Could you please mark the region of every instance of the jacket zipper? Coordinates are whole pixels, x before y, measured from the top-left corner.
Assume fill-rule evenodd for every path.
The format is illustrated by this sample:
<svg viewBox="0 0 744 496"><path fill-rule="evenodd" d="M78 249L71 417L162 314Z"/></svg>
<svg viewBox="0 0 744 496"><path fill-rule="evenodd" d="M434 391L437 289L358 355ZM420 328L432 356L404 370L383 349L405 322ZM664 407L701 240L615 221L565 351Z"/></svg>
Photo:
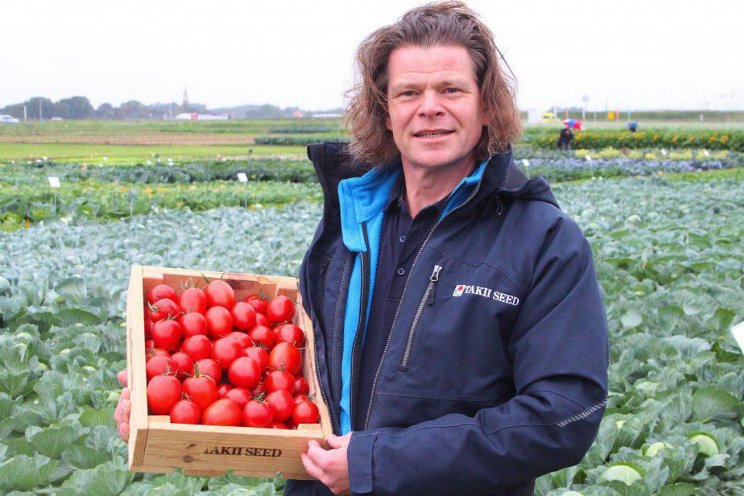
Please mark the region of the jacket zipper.
<svg viewBox="0 0 744 496"><path fill-rule="evenodd" d="M351 387L350 410L349 414L353 431L354 414L356 401L355 400L358 393L358 378L361 359L361 352L365 328L368 303L370 272L368 256L369 252L369 243L366 222L362 226L365 245L367 248L367 252L360 252L361 272L361 284L360 307L358 323L352 350L351 365Z"/></svg>
<svg viewBox="0 0 744 496"><path fill-rule="evenodd" d="M318 377L318 386L322 399L329 410L332 429L334 433L340 433L340 423L337 419L329 399L328 394L323 387L323 382ZM332 258L330 255L325 260L321 268L321 287L322 289L320 303L322 309L324 288L325 284L326 272ZM319 363L318 343L317 336L313 339L315 352L314 355L315 369L316 371L320 370ZM314 325L316 320L311 307L310 314L311 321ZM346 272L346 263L345 265L341 283L343 285ZM334 332L335 330L335 319L334 321Z"/></svg>
<svg viewBox="0 0 744 496"><path fill-rule="evenodd" d="M410 354L414 339L415 333L420 317L423 312L425 306L430 306L434 303L435 289L435 285L439 279L439 274L442 268L440 265L434 265L432 273L429 279L429 283L425 292L419 304L409 332L400 367L401 371L406 371L408 364Z"/></svg>
<svg viewBox="0 0 744 496"><path fill-rule="evenodd" d="M457 211L469 203L476 195L480 188L482 181L479 181L471 195L461 204L453 209L437 221L427 235L417 253L407 277L395 315L392 326L385 345L382 356L374 377L372 387L370 393L370 399L364 425L364 431L368 428L372 408L374 403L376 386L382 366L385 357L400 313L401 305L404 299L406 291L417 262L423 250L433 233L440 224L453 213Z"/></svg>
<svg viewBox="0 0 744 496"><path fill-rule="evenodd" d="M324 261L321 268L320 275L320 290L321 288L319 306L322 310L324 302L325 285L327 273L327 269L329 266L333 256L328 256Z"/></svg>

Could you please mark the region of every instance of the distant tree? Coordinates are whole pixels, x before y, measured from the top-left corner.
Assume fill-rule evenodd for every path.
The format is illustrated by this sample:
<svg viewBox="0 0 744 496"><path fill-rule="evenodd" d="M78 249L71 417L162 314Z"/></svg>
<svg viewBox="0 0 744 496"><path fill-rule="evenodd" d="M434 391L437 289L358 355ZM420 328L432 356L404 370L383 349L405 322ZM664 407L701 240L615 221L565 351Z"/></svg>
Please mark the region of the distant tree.
<svg viewBox="0 0 744 496"><path fill-rule="evenodd" d="M123 119L127 120L134 119L146 119L150 117L150 113L149 108L140 102L135 100L131 100L123 103L120 107L121 114Z"/></svg>
<svg viewBox="0 0 744 496"><path fill-rule="evenodd" d="M180 113L179 109L180 105L174 102L169 103L156 103L149 106L150 113L156 118L169 118L174 117L179 113Z"/></svg>
<svg viewBox="0 0 744 496"><path fill-rule="evenodd" d="M14 104L8 105L0 109L0 114L5 114L10 115L21 120L24 118L23 109L25 103Z"/></svg>
<svg viewBox="0 0 744 496"><path fill-rule="evenodd" d="M69 98L60 100L57 105L60 109L60 116L66 119L87 119L92 117L94 113L94 109L87 98L82 96L76 96Z"/></svg>
<svg viewBox="0 0 744 496"><path fill-rule="evenodd" d="M109 103L103 103L96 109L94 114L96 119L107 120L114 119L114 107Z"/></svg>
<svg viewBox="0 0 744 496"><path fill-rule="evenodd" d="M50 99L42 97L33 97L26 101L27 111L27 115L29 119L39 119L40 117L44 119L49 119L54 116L56 108L54 103ZM39 111L41 107L41 116Z"/></svg>

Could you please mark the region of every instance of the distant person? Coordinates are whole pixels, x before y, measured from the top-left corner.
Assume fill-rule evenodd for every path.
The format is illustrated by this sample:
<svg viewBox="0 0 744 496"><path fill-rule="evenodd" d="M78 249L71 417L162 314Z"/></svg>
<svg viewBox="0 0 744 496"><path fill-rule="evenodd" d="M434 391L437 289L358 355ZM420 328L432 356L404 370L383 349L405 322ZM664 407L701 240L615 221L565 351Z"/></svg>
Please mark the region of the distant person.
<svg viewBox="0 0 744 496"><path fill-rule="evenodd" d="M571 131L569 123L564 123L564 128L560 131L560 135L558 141L558 145L561 150L570 150L570 143L574 136Z"/></svg>
<svg viewBox="0 0 744 496"><path fill-rule="evenodd" d="M636 132L638 127L638 123L634 121L631 121L627 123L628 130L632 133L634 133Z"/></svg>

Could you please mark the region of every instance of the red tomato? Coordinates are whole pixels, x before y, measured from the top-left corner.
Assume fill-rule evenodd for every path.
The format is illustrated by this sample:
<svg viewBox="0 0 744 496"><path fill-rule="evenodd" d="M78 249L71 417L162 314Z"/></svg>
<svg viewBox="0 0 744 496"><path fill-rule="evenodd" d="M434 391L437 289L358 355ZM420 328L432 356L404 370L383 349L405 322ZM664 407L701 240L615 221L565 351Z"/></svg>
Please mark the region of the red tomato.
<svg viewBox="0 0 744 496"><path fill-rule="evenodd" d="M175 290L169 286L164 284L158 284L149 291L147 301L150 303L154 303L162 299L169 299L173 301L177 301L177 296Z"/></svg>
<svg viewBox="0 0 744 496"><path fill-rule="evenodd" d="M235 294L233 289L227 282L220 280L212 280L205 289L207 304L208 307L221 306L230 309L235 305Z"/></svg>
<svg viewBox="0 0 744 496"><path fill-rule="evenodd" d="M288 392L292 393L294 388L295 380L293 375L283 371L273 371L268 373L264 379L265 390L269 393L279 390L285 390Z"/></svg>
<svg viewBox="0 0 744 496"><path fill-rule="evenodd" d="M173 300L166 298L158 300L157 302L148 305L148 316L151 321L155 322L169 317L176 318L180 313L180 308Z"/></svg>
<svg viewBox="0 0 744 496"><path fill-rule="evenodd" d="M249 335L253 342L257 345L270 349L274 346L276 337L272 330L268 327L262 326L256 326L250 330Z"/></svg>
<svg viewBox="0 0 744 496"><path fill-rule="evenodd" d="M294 386L292 391L293 395L307 395L309 392L309 384L307 380L303 377L297 377L294 382Z"/></svg>
<svg viewBox="0 0 744 496"><path fill-rule="evenodd" d="M271 323L268 318L264 314L260 313L256 313L256 325L258 326L271 327Z"/></svg>
<svg viewBox="0 0 744 496"><path fill-rule="evenodd" d="M233 389L233 386L223 383L218 386L217 391L218 398L221 398L225 396L229 391Z"/></svg>
<svg viewBox="0 0 744 496"><path fill-rule="evenodd" d="M204 375L208 375L213 378L216 383L220 382L222 378L222 370L219 364L215 361L211 359L207 358L198 360L195 365L195 371L198 367L198 372Z"/></svg>
<svg viewBox="0 0 744 496"><path fill-rule="evenodd" d="M288 372L293 375L295 375L300 371L302 363L302 358L299 349L295 346L285 342L280 342L271 351L269 359L269 370L280 370Z"/></svg>
<svg viewBox="0 0 744 496"><path fill-rule="evenodd" d="M287 322L291 320L295 313L295 307L291 300L286 295L279 295L270 302L266 311L266 316L272 323Z"/></svg>
<svg viewBox="0 0 744 496"><path fill-rule="evenodd" d="M228 369L235 359L244 356L242 347L239 342L233 339L225 337L214 341L212 345L211 358L220 364L223 369Z"/></svg>
<svg viewBox="0 0 744 496"><path fill-rule="evenodd" d="M307 400L295 405L292 414L292 419L295 424L309 423L310 424L318 422L320 417L319 411L317 405L309 400Z"/></svg>
<svg viewBox="0 0 744 496"><path fill-rule="evenodd" d="M274 414L273 407L266 403L254 400L250 400L243 408L242 414L243 424L249 427L271 427L274 421Z"/></svg>
<svg viewBox="0 0 744 496"><path fill-rule="evenodd" d="M255 388L261 377L261 371L257 362L251 358L243 356L233 361L228 370L228 376L231 383L236 386L247 387L245 388L251 389Z"/></svg>
<svg viewBox="0 0 744 496"><path fill-rule="evenodd" d="M150 381L153 377L161 375L176 375L178 370L178 366L177 362L167 355L158 355L146 362L146 372L147 380Z"/></svg>
<svg viewBox="0 0 744 496"><path fill-rule="evenodd" d="M181 393L181 383L175 376L169 375L160 375L152 378L147 387L147 396L148 406L151 414L158 415L167 415L175 403L179 401Z"/></svg>
<svg viewBox="0 0 744 496"><path fill-rule="evenodd" d="M145 346L146 352L155 348L154 343L155 342L151 339L147 339L145 342Z"/></svg>
<svg viewBox="0 0 744 496"><path fill-rule="evenodd" d="M196 335L185 338L181 346L182 352L187 354L195 361L196 361L211 357L212 343L207 336L201 335Z"/></svg>
<svg viewBox="0 0 744 496"><path fill-rule="evenodd" d="M203 411L211 404L218 399L217 388L215 381L210 376L203 375L186 378L183 383L183 393Z"/></svg>
<svg viewBox="0 0 744 496"><path fill-rule="evenodd" d="M242 413L240 408L237 404L226 398L222 398L209 405L204 411L202 417L202 423L206 425L239 426L242 424Z"/></svg>
<svg viewBox="0 0 744 496"><path fill-rule="evenodd" d="M194 312L205 314L207 307L207 298L205 292L201 289L195 287L186 289L180 296L178 300L181 310L186 314Z"/></svg>
<svg viewBox="0 0 744 496"><path fill-rule="evenodd" d="M273 420L272 428L277 429L282 429L287 430L291 428L286 424L286 423L275 420L274 422Z"/></svg>
<svg viewBox="0 0 744 496"><path fill-rule="evenodd" d="M145 335L145 339L147 340L152 338L151 331L152 326L152 322L149 318L145 318L144 327ZM145 315L148 315L147 310L146 308L145 313Z"/></svg>
<svg viewBox="0 0 744 496"><path fill-rule="evenodd" d="M252 346L244 349L245 356L249 357L255 360L259 365L260 370L263 372L268 368L269 359L269 355L268 351L264 348L259 346Z"/></svg>
<svg viewBox="0 0 744 496"><path fill-rule="evenodd" d="M281 341L293 344L299 348L305 347L305 337L301 328L293 324L286 324L278 328L276 335L276 341L281 343Z"/></svg>
<svg viewBox="0 0 744 496"><path fill-rule="evenodd" d="M181 316L178 320L182 327L184 332L184 336L188 337L196 335L207 335L207 321L204 315L200 313L189 313Z"/></svg>
<svg viewBox="0 0 744 496"><path fill-rule="evenodd" d="M307 395L303 394L299 394L293 397L293 403L296 405L300 403L308 400L308 399Z"/></svg>
<svg viewBox="0 0 744 496"><path fill-rule="evenodd" d="M179 400L172 408L170 412L170 417L171 423L190 424L198 424L201 417L201 412L198 406L190 400Z"/></svg>
<svg viewBox="0 0 744 496"><path fill-rule="evenodd" d="M172 358L174 362L176 362L178 370L177 376L180 380L194 374L194 361L190 356L183 352L173 353Z"/></svg>
<svg viewBox="0 0 744 496"><path fill-rule="evenodd" d="M164 319L153 323L152 331L153 340L157 348L161 348L167 350L171 350L177 347L180 343L183 332L180 324L176 320Z"/></svg>
<svg viewBox="0 0 744 496"><path fill-rule="evenodd" d="M249 304L259 313L265 315L268 305L268 301L260 296L256 294L252 294L245 297L243 301Z"/></svg>
<svg viewBox="0 0 744 496"><path fill-rule="evenodd" d="M227 308L220 306L213 306L206 311L207 331L209 336L213 339L218 339L223 337L232 331L233 325L232 316Z"/></svg>
<svg viewBox="0 0 744 496"><path fill-rule="evenodd" d="M242 387L236 387L229 390L224 396L239 405L242 409L249 401L253 399L251 392L247 389Z"/></svg>
<svg viewBox="0 0 744 496"><path fill-rule="evenodd" d="M274 407L275 411L274 417L276 420L283 421L292 416L294 405L291 394L285 390L278 390L268 394L265 399L266 402Z"/></svg>
<svg viewBox="0 0 744 496"><path fill-rule="evenodd" d="M159 348L146 348L146 362L149 362L153 357L163 355L170 356L170 354L166 351Z"/></svg>
<svg viewBox="0 0 744 496"><path fill-rule="evenodd" d="M252 391L253 398L254 397L260 397L260 396L265 394L265 386L263 382L259 382L259 383Z"/></svg>
<svg viewBox="0 0 744 496"><path fill-rule="evenodd" d="M231 311L235 328L242 331L248 331L256 325L256 311L250 304L243 302L237 302Z"/></svg>
<svg viewBox="0 0 744 496"><path fill-rule="evenodd" d="M242 348L246 348L251 346L254 344L250 338L245 332L234 331L229 333L224 337L236 340L240 344Z"/></svg>

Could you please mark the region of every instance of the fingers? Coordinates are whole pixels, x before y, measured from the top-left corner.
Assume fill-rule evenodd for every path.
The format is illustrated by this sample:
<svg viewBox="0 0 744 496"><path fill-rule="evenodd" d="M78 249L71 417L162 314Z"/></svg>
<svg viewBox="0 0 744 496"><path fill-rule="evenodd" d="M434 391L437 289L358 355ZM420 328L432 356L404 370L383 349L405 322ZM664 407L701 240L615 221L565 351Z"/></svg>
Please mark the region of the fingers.
<svg viewBox="0 0 744 496"><path fill-rule="evenodd" d="M123 422L118 425L118 431L119 435L124 441L128 441L128 439L130 431L130 427L128 423Z"/></svg>
<svg viewBox="0 0 744 496"><path fill-rule="evenodd" d="M127 374L127 369L120 371L117 374L117 379L123 387L128 385Z"/></svg>
<svg viewBox="0 0 744 496"><path fill-rule="evenodd" d="M131 394L130 388L126 387L124 389L123 387L121 394L121 398L129 399Z"/></svg>
<svg viewBox="0 0 744 496"><path fill-rule="evenodd" d="M308 453L301 453L301 460L306 471L312 478L319 480L324 476L324 471L317 465L317 451L318 449L322 450L317 442L311 439L308 443Z"/></svg>
<svg viewBox="0 0 744 496"><path fill-rule="evenodd" d="M128 423L129 421L131 410L131 401L127 399L121 399L119 403L116 408L114 417L117 423L121 423L124 422Z"/></svg>

